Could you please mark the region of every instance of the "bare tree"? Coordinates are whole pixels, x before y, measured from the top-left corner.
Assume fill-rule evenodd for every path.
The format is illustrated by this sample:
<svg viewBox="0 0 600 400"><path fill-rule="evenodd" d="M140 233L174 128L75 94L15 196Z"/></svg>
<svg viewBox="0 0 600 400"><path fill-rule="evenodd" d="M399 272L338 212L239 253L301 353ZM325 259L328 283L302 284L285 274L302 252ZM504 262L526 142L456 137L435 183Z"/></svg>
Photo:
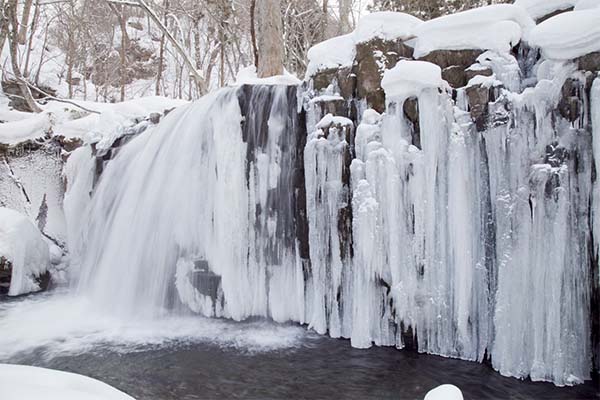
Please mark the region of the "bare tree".
<svg viewBox="0 0 600 400"><path fill-rule="evenodd" d="M22 14L21 23L18 35L18 44L25 45L27 41L27 33L29 25L30 14L32 5L34 0L25 0L23 7L23 12Z"/></svg>
<svg viewBox="0 0 600 400"><path fill-rule="evenodd" d="M17 0L10 0L6 3L5 12L10 24L8 35L11 63L14 75L22 96L29 108L34 112L40 112L42 111L33 98L27 83L23 77L19 64L18 53L18 36L19 26L17 12Z"/></svg>

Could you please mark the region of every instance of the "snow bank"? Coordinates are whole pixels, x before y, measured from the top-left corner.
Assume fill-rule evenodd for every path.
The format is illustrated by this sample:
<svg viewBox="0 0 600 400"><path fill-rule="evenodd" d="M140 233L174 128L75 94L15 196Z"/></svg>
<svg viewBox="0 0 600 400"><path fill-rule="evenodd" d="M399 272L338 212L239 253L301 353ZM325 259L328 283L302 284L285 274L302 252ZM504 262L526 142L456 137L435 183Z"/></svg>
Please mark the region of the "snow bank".
<svg viewBox="0 0 600 400"><path fill-rule="evenodd" d="M386 40L392 40L399 39L406 40L413 36L415 28L423 22L419 19L406 13L389 12L374 12L363 17L359 20L358 25L353 34L354 43L366 42L374 38L380 38Z"/></svg>
<svg viewBox="0 0 600 400"><path fill-rule="evenodd" d="M385 92L387 98L394 97L406 98L419 95L425 89L445 86L441 76L441 68L432 63L420 61L400 60L394 68L385 71L381 85Z"/></svg>
<svg viewBox="0 0 600 400"><path fill-rule="evenodd" d="M309 49L307 53L308 63L306 77L310 77L323 70L330 69L335 69L352 65L356 53L353 33L329 39L319 43Z"/></svg>
<svg viewBox="0 0 600 400"><path fill-rule="evenodd" d="M189 102L158 96L149 96L118 103L100 103L84 101L76 101L79 105L99 113L90 113L70 104L53 101L41 106L44 112L37 114L20 112L12 110L3 110L0 114L0 119L8 121L0 125L0 143L14 145L25 141L43 137L46 133L51 131L56 135L61 135L68 139L81 139L87 143L106 142L110 145L122 132L125 128L133 125L135 120L147 116L152 113L161 113L168 109L180 106Z"/></svg>
<svg viewBox="0 0 600 400"><path fill-rule="evenodd" d="M437 18L423 23L415 28L415 58L422 57L435 50L453 50L470 49L493 50L500 52L507 52L522 39L526 39L530 31L536 24L522 7L506 4L500 4L483 7Z"/></svg>
<svg viewBox="0 0 600 400"><path fill-rule="evenodd" d="M241 69L238 73L235 82L231 85L235 86L246 85L298 85L302 82L295 76L284 69L284 74L265 78L258 78L255 65L252 65Z"/></svg>
<svg viewBox="0 0 600 400"><path fill-rule="evenodd" d="M595 51L600 51L600 8L595 8L563 13L544 21L533 29L529 41L531 45L541 48L543 54L546 58L558 60L564 60L576 58Z"/></svg>
<svg viewBox="0 0 600 400"><path fill-rule="evenodd" d="M43 368L20 365L0 364L0 397L4 400L31 400L35 399L56 400L134 400L132 397L102 382L82 375L60 371Z"/></svg>
<svg viewBox="0 0 600 400"><path fill-rule="evenodd" d="M517 6L523 7L527 12L533 19L538 19L557 11L564 10L574 7L578 2L578 0L517 0L513 3Z"/></svg>
<svg viewBox="0 0 600 400"><path fill-rule="evenodd" d="M437 387L429 391L425 396L424 400L463 400L463 396L461 390L457 387L453 385L449 384L445 384Z"/></svg>
<svg viewBox="0 0 600 400"><path fill-rule="evenodd" d="M49 265L49 251L48 246L37 227L26 217L11 209L0 207L0 255L12 263L12 273L11 282L8 294L14 296L41 290L35 278L46 272Z"/></svg>
<svg viewBox="0 0 600 400"><path fill-rule="evenodd" d="M0 143L11 145L42 137L51 129L51 120L49 114L29 114L29 118L25 118L0 124ZM21 116L21 112L16 115Z"/></svg>

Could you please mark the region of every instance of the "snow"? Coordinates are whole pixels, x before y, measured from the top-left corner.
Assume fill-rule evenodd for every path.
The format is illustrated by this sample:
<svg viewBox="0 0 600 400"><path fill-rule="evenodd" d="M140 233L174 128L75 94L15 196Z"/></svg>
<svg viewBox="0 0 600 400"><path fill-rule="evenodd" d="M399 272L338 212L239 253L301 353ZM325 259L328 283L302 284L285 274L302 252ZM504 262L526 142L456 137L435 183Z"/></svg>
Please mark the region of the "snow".
<svg viewBox="0 0 600 400"><path fill-rule="evenodd" d="M543 22L534 28L531 33L530 44L541 48L543 54L546 58L558 60L566 60L576 58L592 52L600 51L600 12L599 8L561 13Z"/></svg>
<svg viewBox="0 0 600 400"><path fill-rule="evenodd" d="M600 1L598 0L578 0L574 8L574 11L586 10L587 9L599 8L600 6Z"/></svg>
<svg viewBox="0 0 600 400"><path fill-rule="evenodd" d="M533 19L538 19L557 11L569 9L577 5L578 0L517 0L513 3L517 6L523 7Z"/></svg>
<svg viewBox="0 0 600 400"><path fill-rule="evenodd" d="M353 126L353 121L345 117L338 116L334 116L330 113L328 113L317 123L316 128L321 129L329 127L330 125Z"/></svg>
<svg viewBox="0 0 600 400"><path fill-rule="evenodd" d="M352 66L356 52L354 38L353 34L338 36L319 43L309 49L307 53L308 64L306 72L306 77L310 77L321 71L329 69L335 69Z"/></svg>
<svg viewBox="0 0 600 400"><path fill-rule="evenodd" d="M100 381L82 375L50 369L22 365L0 364L0 394L3 400L32 400L42 398L46 400L134 400L132 397Z"/></svg>
<svg viewBox="0 0 600 400"><path fill-rule="evenodd" d="M424 89L441 87L445 86L441 76L441 68L434 64L428 62L422 61L401 60L391 69L385 71L381 85L385 92L387 98L394 97L406 98L419 95Z"/></svg>
<svg viewBox="0 0 600 400"><path fill-rule="evenodd" d="M43 274L49 266L49 249L47 244L37 227L25 216L13 210L0 206L0 255L12 263L12 274L8 296L14 296L41 290L35 279Z"/></svg>
<svg viewBox="0 0 600 400"><path fill-rule="evenodd" d="M536 24L523 8L508 4L499 4L474 9L437 18L423 23L417 26L414 31L416 38L414 42L414 58L420 58L435 50L453 50L470 49L493 50L500 52L507 52L522 39L526 40L529 32Z"/></svg>
<svg viewBox="0 0 600 400"><path fill-rule="evenodd" d="M353 33L353 38L355 43L366 42L374 38L378 38L386 40L393 40L398 39L405 40L412 37L415 27L422 23L420 19L408 14L396 12L385 11L371 13L364 16L360 19L356 28Z"/></svg>
<svg viewBox="0 0 600 400"><path fill-rule="evenodd" d="M453 385L449 384L445 384L437 387L429 391L425 396L424 400L463 400L463 396L461 390L457 387Z"/></svg>
<svg viewBox="0 0 600 400"><path fill-rule="evenodd" d="M172 99L160 96L150 96L130 100L119 103L101 103L85 101L76 101L76 103L88 109L99 112L99 114L87 112L73 105L61 102L53 101L41 106L43 112L38 114L13 111L4 111L13 121L0 124L0 143L14 145L25 141L42 137L51 132L55 135L61 135L69 139L81 139L87 143L95 143L100 142L99 147L107 147L138 119L146 117L150 114L156 112L162 114L165 110L180 106L189 102L182 100Z"/></svg>
<svg viewBox="0 0 600 400"><path fill-rule="evenodd" d="M302 82L294 75L285 70L283 75L273 76L265 78L258 78L255 65L253 65L240 69L232 86L249 85L298 85Z"/></svg>
<svg viewBox="0 0 600 400"><path fill-rule="evenodd" d="M29 118L16 120L11 122L7 122L0 124L0 143L11 145L43 137L48 134L52 125L50 115L46 114L29 114Z"/></svg>

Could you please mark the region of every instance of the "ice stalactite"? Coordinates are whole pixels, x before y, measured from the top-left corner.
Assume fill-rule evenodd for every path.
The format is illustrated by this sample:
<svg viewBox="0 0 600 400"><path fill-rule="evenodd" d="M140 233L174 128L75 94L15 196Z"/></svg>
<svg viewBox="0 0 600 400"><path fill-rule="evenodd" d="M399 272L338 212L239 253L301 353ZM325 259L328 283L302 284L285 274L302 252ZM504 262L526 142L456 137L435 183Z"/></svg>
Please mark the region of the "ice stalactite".
<svg viewBox="0 0 600 400"><path fill-rule="evenodd" d="M555 64L538 68L548 67L553 73L541 77L537 86L512 99L511 123L487 130L484 135L489 162L489 175L496 230L496 251L498 263L498 285L494 320L495 336L491 352L494 367L505 375L524 377L529 376L534 380L551 380L560 385L577 383L588 377L590 368L589 337L589 261L588 254L589 231L586 227L588 216L589 183L591 179L589 138L585 130L573 128L564 120L551 116L559 101L558 94L567 77L572 71L570 65Z"/></svg>
<svg viewBox="0 0 600 400"><path fill-rule="evenodd" d="M304 154L308 220L309 224L309 242L311 266L311 274L308 281L307 314L307 321L313 329L320 333L329 333L332 337L351 336L352 306L349 290L351 284L350 251L348 238L343 236L349 234L348 230L344 230L344 220L349 212L349 182L343 178L349 174L347 162L350 158L349 154L353 127L353 122L343 117L334 118L328 113L316 126L317 130L309 135ZM349 300L344 304L341 300Z"/></svg>

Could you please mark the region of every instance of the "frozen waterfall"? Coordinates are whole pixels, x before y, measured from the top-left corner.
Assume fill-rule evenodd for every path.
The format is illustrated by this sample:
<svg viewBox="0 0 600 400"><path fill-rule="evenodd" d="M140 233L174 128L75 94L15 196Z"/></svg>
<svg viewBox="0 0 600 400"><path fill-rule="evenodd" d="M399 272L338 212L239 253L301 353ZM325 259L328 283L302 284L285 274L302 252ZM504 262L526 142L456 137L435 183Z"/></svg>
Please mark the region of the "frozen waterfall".
<svg viewBox="0 0 600 400"><path fill-rule="evenodd" d="M245 86L224 89L169 114L160 124L116 150L97 181L97 164L90 148L78 149L68 162L69 190L65 201L76 288L94 304L128 318L191 311L205 315L241 320L253 316L304 323L319 333L351 339L354 347L377 345L417 348L422 352L479 361L491 357L494 368L504 375L552 381L559 385L579 383L591 375L590 320L590 253L598 253L598 238L590 236L590 220L600 233L599 217L589 209L591 200L598 209L598 182L592 192L592 164L598 172L600 85L597 78L592 91L594 142L584 119L573 124L551 118L558 92L571 70L562 65L554 65L554 78L519 93L488 88L496 98L489 112L503 121L483 128L472 122L462 88L455 97L437 84L395 90L383 115L368 109L356 120L326 114L316 103L304 101L300 86ZM413 102L418 112L418 131L402 110L404 102Z"/></svg>

